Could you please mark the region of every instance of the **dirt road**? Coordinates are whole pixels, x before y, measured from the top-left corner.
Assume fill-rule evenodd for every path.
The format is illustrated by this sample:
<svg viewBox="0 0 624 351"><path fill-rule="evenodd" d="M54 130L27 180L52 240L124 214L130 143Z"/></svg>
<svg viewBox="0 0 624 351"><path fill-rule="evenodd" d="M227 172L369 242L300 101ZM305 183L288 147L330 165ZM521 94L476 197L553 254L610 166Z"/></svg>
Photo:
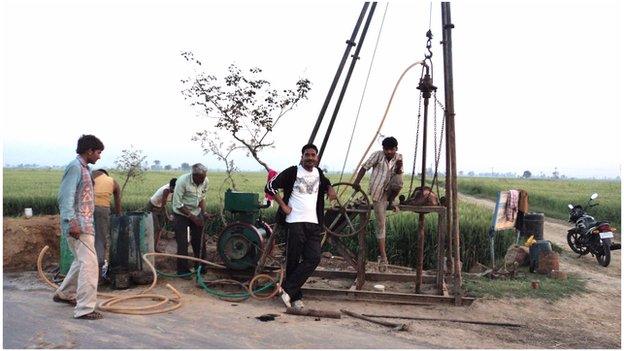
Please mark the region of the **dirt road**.
<svg viewBox="0 0 624 351"><path fill-rule="evenodd" d="M545 223L545 238L567 249L559 261L561 269L586 279L589 293L550 302L542 299L479 299L469 307L439 306L403 306L307 299L306 303L310 308L333 310L344 308L358 313L385 314L509 322L526 324L524 328L516 328L442 322L411 321L409 332L401 332L345 316L341 320L323 319L317 322L314 318L286 315L278 299L266 302L251 300L235 304L218 300L195 287L195 283L178 279L167 280L183 293L183 308L172 312L150 316L134 316L105 313L105 319L98 321L78 321L71 318L71 307L51 302L52 291L37 280L33 272L4 273L3 344L5 348L310 348L609 348L621 348L620 324L621 266L620 251L614 252L611 265L604 269L591 257L576 258L567 248L564 235L568 225L548 218ZM275 321L262 322L254 318L266 313L279 314ZM462 199L493 208L493 202L465 197ZM156 293L168 294L164 288L164 279L160 279ZM391 320L395 322L409 322L405 320Z"/></svg>

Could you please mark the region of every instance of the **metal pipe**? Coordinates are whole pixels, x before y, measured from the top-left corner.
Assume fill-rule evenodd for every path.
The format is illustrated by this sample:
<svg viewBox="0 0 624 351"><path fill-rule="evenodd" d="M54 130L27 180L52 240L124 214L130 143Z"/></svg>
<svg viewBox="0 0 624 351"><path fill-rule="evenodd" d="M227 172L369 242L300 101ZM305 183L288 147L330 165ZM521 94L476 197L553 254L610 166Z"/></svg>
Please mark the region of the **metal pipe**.
<svg viewBox="0 0 624 351"><path fill-rule="evenodd" d="M327 108L337 84L347 59L352 47L356 45L355 43L355 39L366 12L370 3L369 2L365 2L362 9L351 36L349 40L346 41L347 46L344 52L340 63L323 105L320 112L315 125L309 139L308 143L313 143Z"/></svg>
<svg viewBox="0 0 624 351"><path fill-rule="evenodd" d="M433 89L432 81L428 73L430 68L425 64L426 70L427 72L424 77L421 81L418 88L421 90L424 98L423 128L422 160L421 167L421 194L424 194L426 174L427 137L428 121L428 107L432 89Z"/></svg>
<svg viewBox="0 0 624 351"><path fill-rule="evenodd" d="M361 50L369 27L377 4L377 2L373 2L371 9L368 14L368 16L361 35L360 36L354 55L352 57L351 63L348 71L335 107L329 124L321 146L319 150L318 158L320 163L322 157L334 124L347 88L356 63L359 59L359 54Z"/></svg>

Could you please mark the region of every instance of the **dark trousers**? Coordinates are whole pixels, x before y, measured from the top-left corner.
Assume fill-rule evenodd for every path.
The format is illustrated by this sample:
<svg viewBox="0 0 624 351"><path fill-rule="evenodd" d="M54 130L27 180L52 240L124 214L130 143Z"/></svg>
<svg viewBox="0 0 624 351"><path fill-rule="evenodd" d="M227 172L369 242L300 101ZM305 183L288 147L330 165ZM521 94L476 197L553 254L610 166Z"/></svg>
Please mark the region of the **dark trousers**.
<svg viewBox="0 0 624 351"><path fill-rule="evenodd" d="M202 228L196 225L188 218L182 215L174 214L174 220L173 225L175 233L177 245L177 254L179 255L188 256L188 250L187 227L191 228L190 229L191 243L193 251L194 257L205 259L206 253L202 248L204 243L202 243ZM183 259L177 259L177 274L189 273L188 262L190 261ZM195 263L196 268L200 263ZM199 256L201 252L202 257Z"/></svg>
<svg viewBox="0 0 624 351"><path fill-rule="evenodd" d="M108 253L110 246L110 207L96 206L95 205L94 212L95 245L95 246L99 270L99 277L102 277L102 271L105 261L108 257Z"/></svg>
<svg viewBox="0 0 624 351"><path fill-rule="evenodd" d="M320 225L312 223L300 222L302 223L286 223L287 233L287 258L286 275L282 287L291 298L291 302L302 298L301 288L312 274L320 262L321 250L321 236L322 230Z"/></svg>

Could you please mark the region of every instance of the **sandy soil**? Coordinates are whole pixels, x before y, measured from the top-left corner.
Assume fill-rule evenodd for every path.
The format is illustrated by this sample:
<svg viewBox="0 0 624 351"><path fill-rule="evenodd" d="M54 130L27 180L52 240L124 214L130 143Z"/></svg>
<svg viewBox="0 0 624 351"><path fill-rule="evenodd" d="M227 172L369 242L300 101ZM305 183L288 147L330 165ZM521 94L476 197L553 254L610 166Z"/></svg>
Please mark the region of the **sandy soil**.
<svg viewBox="0 0 624 351"><path fill-rule="evenodd" d="M37 257L41 249L46 245L50 246L50 254L46 258L44 265L53 264L59 262L60 247L59 249L60 227L59 215L53 216L36 216L29 219L19 217L19 218L4 217L3 222L3 265L4 271L14 271L35 270Z"/></svg>
<svg viewBox="0 0 624 351"><path fill-rule="evenodd" d="M447 322L388 320L397 323L410 323L410 332L401 332L345 316L341 319L323 319L286 315L278 299L267 301L248 300L237 304L221 301L208 295L196 287L195 283L178 279L159 279L158 291L164 292L164 281L170 282L184 294L184 305L180 310L150 317L106 314L106 320L87 323L71 319L71 309L50 302L51 292L37 281L33 272L11 273L4 275L4 347L127 347L250 348L534 348L621 348L621 302L621 266L620 251L614 251L611 265L606 268L600 267L592 256L579 258L566 248L565 235L568 227L560 222L547 219L545 225L545 239L553 241L566 250L560 258L561 270L577 274L586 280L589 293L551 302L540 299L480 299L468 307L434 305L428 306L412 306L306 299L307 306L314 309L337 310L345 308L358 313L380 314L508 322L525 324L522 328L501 327ZM7 246L18 245L7 230L5 218L4 244L5 268L7 263L7 252L27 252L26 248L17 251ZM254 318L265 313L275 313L279 315L273 322L260 322ZM118 336L114 338L89 337L91 330L102 330ZM494 202L466 197L464 199L492 208ZM59 332L49 333L48 323L57 323ZM39 317L46 313L47 322Z"/></svg>

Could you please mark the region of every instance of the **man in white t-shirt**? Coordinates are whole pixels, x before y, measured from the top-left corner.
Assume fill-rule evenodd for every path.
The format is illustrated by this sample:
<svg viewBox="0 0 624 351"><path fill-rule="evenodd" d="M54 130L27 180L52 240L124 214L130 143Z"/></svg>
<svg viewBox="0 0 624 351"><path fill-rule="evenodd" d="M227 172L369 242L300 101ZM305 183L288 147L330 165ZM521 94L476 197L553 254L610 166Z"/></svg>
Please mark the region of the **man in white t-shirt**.
<svg viewBox="0 0 624 351"><path fill-rule="evenodd" d="M265 188L265 192L273 196L280 207L277 213L277 223L287 228L287 258L286 275L281 288L281 297L287 307L303 308L301 288L319 264L321 252L321 238L322 228L321 224L324 217L324 197L326 193L330 199L336 199L336 194L329 181L324 175L321 169L317 167L318 161L318 148L312 144L307 144L302 149L302 154L300 164L286 169L270 180ZM283 198L277 194L277 189L282 189L284 194Z"/></svg>
<svg viewBox="0 0 624 351"><path fill-rule="evenodd" d="M160 238L169 217L166 207L166 203L173 200L172 198L177 178L172 178L169 183L162 186L154 193L148 202L147 207L147 211L152 213L152 215L154 226L154 240L155 238L154 247L156 252L160 252L158 245Z"/></svg>

